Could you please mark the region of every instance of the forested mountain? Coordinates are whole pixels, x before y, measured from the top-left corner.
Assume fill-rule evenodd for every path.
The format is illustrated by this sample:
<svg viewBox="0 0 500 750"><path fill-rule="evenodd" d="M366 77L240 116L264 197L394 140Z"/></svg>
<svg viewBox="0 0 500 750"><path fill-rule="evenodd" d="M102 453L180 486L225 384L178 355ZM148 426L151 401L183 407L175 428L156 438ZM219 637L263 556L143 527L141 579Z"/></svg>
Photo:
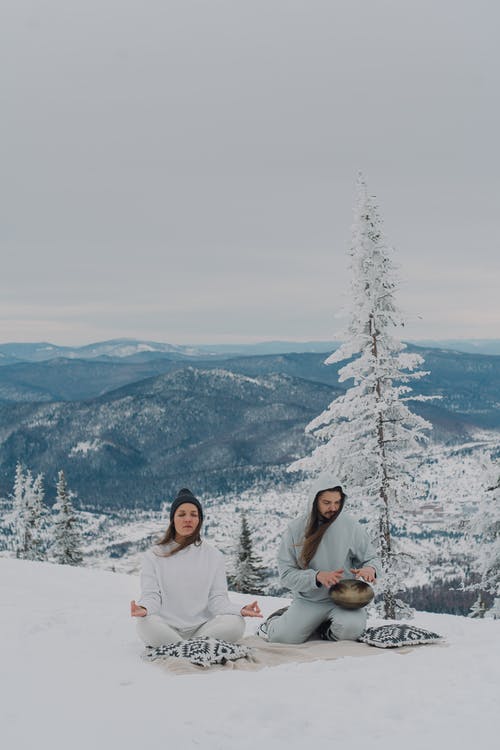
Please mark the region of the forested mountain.
<svg viewBox="0 0 500 750"><path fill-rule="evenodd" d="M150 361L138 362L125 358L80 360L61 359L1 366L0 372L0 462L0 493L7 494L11 490L16 460L21 460L35 472L43 471L50 485L63 467L81 502L93 506L131 506L156 507L168 491L184 480L210 492L222 492L229 488L248 486L256 478L275 472L282 473L289 462L306 453L312 442L304 433L304 426L345 388L338 381L338 365L324 366L325 354L309 353L182 359L153 351ZM416 393L440 395L441 399L416 405L415 409L434 424L433 439L448 442L465 439L476 428L500 429L500 357L466 354L430 349L420 349L430 374L414 385Z"/></svg>
<svg viewBox="0 0 500 750"><path fill-rule="evenodd" d="M16 461L20 459L35 472L43 471L51 481L59 467L63 468L80 499L89 505L114 507L133 506L155 507L180 483L194 483L202 491L221 492L228 488L244 487L267 472L283 468L307 448L311 439L304 435L304 424L333 397L334 389L330 386L274 373L255 379L221 370L208 371L186 368L181 370L124 387L100 398L83 402L39 404L13 404L1 407L0 463L3 494L10 490Z"/></svg>
<svg viewBox="0 0 500 750"><path fill-rule="evenodd" d="M227 357L199 357L187 358L153 352L143 361L137 361L136 356L85 360L60 358L41 362L23 362L0 367L0 402L48 401L66 401L90 399L144 379L190 366L204 370L222 369L256 378L274 373L278 373L326 384L343 391L345 387L337 382L339 365L325 366L324 361L328 353L297 353ZM429 375L414 385L414 393L441 396L440 400L433 403L429 418L449 431L463 430L458 423L500 429L500 356L475 355L429 348L408 347L408 351L416 351L423 355Z"/></svg>

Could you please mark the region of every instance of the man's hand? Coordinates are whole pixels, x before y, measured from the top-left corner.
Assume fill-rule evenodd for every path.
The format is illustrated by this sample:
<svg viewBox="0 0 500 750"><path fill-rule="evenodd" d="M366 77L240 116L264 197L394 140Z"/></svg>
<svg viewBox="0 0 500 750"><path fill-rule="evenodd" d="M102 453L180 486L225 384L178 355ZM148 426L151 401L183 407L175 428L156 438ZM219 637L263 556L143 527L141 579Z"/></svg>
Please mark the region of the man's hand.
<svg viewBox="0 0 500 750"><path fill-rule="evenodd" d="M240 614L244 617L262 617L261 611L257 601L255 601L242 607Z"/></svg>
<svg viewBox="0 0 500 750"><path fill-rule="evenodd" d="M344 569L340 569L333 571L320 571L316 574L316 578L317 582L328 588L329 588L339 582L343 578Z"/></svg>
<svg viewBox="0 0 500 750"><path fill-rule="evenodd" d="M132 600L130 604L130 613L132 617L143 617L147 615L147 609L144 607L136 604L135 600Z"/></svg>
<svg viewBox="0 0 500 750"><path fill-rule="evenodd" d="M351 573L355 574L356 578L362 578L369 583L373 583L376 579L376 572L374 568L370 566L368 566L358 569L351 569Z"/></svg>

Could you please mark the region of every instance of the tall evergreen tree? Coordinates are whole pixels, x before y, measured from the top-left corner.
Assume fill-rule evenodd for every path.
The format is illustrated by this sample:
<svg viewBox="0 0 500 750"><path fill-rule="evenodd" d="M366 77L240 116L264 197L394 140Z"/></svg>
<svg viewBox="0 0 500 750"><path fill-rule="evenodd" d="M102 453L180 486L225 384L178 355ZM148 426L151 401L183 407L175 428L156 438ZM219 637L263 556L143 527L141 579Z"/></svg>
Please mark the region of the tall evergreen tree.
<svg viewBox="0 0 500 750"><path fill-rule="evenodd" d="M229 585L235 591L243 593L254 594L262 593L265 580L265 575L261 558L254 553L251 534L246 515L243 513L241 517L241 525L239 539L236 551L234 569L233 574L229 576Z"/></svg>
<svg viewBox="0 0 500 750"><path fill-rule="evenodd" d="M424 362L421 356L403 351L407 347L396 337L396 329L404 324L395 300L398 281L391 249L385 241L375 201L368 194L361 175L358 181L358 195L350 254L350 265L352 273L350 321L345 343L326 360L326 364L350 360L339 370L339 382L353 381L352 385L323 412L308 425L306 430L321 442L312 455L291 465L291 470L319 471L326 468L334 471L345 486L350 502L359 515L367 519L372 537L378 546L382 564L382 575L377 587L383 603L383 614L387 619L409 614L409 608L396 598L396 592L404 588L404 581L408 571L408 557L397 548L391 528L404 513L404 509L417 501L420 493L415 478L416 459L431 425L421 417L411 412L407 404L411 390L408 383L427 374L417 369Z"/></svg>
<svg viewBox="0 0 500 750"><path fill-rule="evenodd" d="M57 491L57 498L53 508L55 515L53 523L53 555L56 562L61 564L78 565L82 562L81 541L78 521L72 503L70 491L68 489L64 473L61 469L58 474L58 480L56 485Z"/></svg>

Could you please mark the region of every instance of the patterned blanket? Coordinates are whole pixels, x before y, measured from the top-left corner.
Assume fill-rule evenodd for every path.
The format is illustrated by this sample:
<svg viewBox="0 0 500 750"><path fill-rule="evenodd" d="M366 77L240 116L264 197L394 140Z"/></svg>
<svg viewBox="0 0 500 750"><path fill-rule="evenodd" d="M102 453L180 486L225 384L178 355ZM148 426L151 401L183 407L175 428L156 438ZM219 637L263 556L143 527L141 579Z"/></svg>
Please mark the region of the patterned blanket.
<svg viewBox="0 0 500 750"><path fill-rule="evenodd" d="M240 669L260 669L266 666L274 666L285 663L335 659L347 656L366 656L376 653L370 646L378 649L399 648L401 653L407 653L414 646L426 643L435 643L443 640L438 634L406 624L390 624L381 626L368 628L356 642L349 641L327 642L319 640L313 640L297 645L268 643L256 637L245 638L243 643L232 643L219 639L207 637L198 637L159 647L148 647L144 656L145 660L153 662L162 662L172 671L181 673L192 670L218 665Z"/></svg>
<svg viewBox="0 0 500 750"><path fill-rule="evenodd" d="M177 643L154 647L150 647L146 649L145 659L149 661L174 657L187 659L193 664L204 667L219 664L225 664L226 662L249 657L250 649L245 646L210 637L196 637L187 640L183 640Z"/></svg>

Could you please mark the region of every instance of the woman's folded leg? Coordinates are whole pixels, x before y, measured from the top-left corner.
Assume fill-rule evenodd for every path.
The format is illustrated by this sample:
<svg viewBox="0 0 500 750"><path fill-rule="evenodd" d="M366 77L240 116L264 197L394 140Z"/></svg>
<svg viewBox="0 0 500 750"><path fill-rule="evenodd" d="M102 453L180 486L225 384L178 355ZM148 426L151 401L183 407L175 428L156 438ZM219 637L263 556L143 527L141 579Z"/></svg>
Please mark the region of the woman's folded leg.
<svg viewBox="0 0 500 750"><path fill-rule="evenodd" d="M139 637L146 646L151 646L155 647L168 644L176 643L182 640L182 636L159 615L146 615L148 616L136 618L136 626Z"/></svg>
<svg viewBox="0 0 500 750"><path fill-rule="evenodd" d="M201 637L205 636L233 642L240 640L243 635L245 628L244 618L239 615L228 614L230 615L219 615L208 621L199 627L190 637Z"/></svg>

